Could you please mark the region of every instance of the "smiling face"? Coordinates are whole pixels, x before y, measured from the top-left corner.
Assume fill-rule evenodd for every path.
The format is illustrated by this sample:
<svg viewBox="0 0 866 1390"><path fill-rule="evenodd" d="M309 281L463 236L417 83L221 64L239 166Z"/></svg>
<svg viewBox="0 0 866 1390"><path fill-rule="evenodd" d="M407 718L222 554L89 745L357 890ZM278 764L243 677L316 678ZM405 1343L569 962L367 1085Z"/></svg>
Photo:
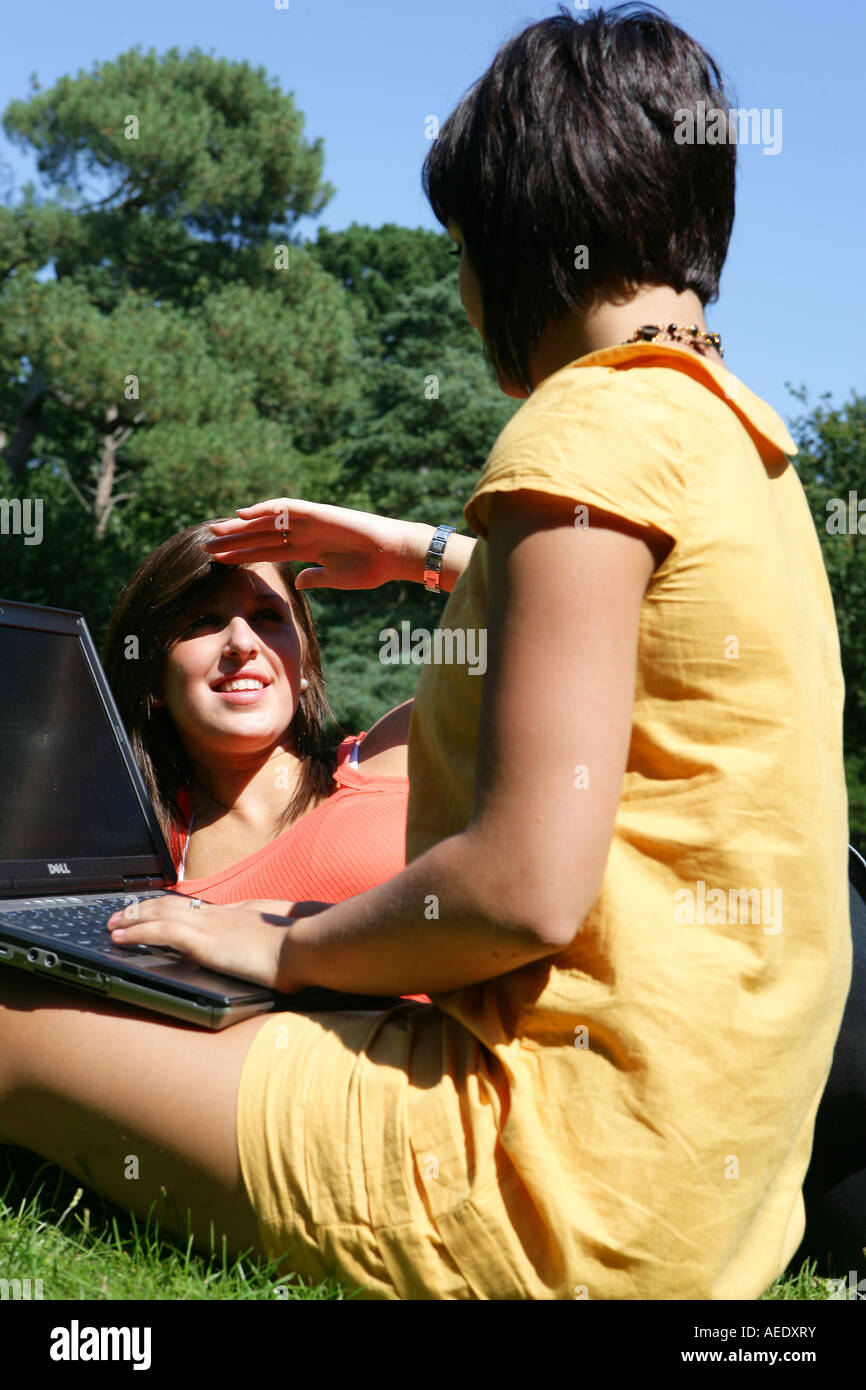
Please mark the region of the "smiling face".
<svg viewBox="0 0 866 1390"><path fill-rule="evenodd" d="M154 705L165 705L191 759L241 760L266 752L279 743L292 749L293 743L287 731L296 713L304 645L286 588L273 565L263 564L231 571L214 592L193 607L186 616L183 631L168 653L163 669L160 694L154 697Z"/></svg>

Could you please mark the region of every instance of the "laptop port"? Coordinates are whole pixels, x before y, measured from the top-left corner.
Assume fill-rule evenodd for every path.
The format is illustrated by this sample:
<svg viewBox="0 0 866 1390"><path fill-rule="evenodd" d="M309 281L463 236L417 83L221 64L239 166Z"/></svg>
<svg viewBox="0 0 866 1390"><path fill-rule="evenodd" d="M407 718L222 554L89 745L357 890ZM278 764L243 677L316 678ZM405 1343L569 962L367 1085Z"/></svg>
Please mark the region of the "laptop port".
<svg viewBox="0 0 866 1390"><path fill-rule="evenodd" d="M48 952L43 953L39 950L34 948L27 952L27 959L29 963L38 965L40 964L48 968L53 968L58 962L58 958L54 953Z"/></svg>

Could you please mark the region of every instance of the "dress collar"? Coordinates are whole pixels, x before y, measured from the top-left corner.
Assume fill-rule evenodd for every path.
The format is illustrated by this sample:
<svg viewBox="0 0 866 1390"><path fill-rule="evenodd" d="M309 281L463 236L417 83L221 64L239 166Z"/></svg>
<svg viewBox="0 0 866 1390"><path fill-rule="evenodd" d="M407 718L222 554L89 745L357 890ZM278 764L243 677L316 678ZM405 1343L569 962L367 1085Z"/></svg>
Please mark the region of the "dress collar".
<svg viewBox="0 0 866 1390"><path fill-rule="evenodd" d="M723 365L693 353L663 344L641 342L604 348L574 360L544 380L536 390L541 390L562 371L585 367L606 366L620 367L656 365L678 369L708 387L732 409L751 433L788 457L793 458L798 452L796 445L778 414Z"/></svg>

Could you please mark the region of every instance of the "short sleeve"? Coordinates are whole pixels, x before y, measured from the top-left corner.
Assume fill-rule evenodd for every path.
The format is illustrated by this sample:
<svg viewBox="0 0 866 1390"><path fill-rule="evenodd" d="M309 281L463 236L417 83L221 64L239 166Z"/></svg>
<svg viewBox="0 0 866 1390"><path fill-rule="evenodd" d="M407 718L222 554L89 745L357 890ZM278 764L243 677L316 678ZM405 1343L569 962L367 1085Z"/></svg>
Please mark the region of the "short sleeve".
<svg viewBox="0 0 866 1390"><path fill-rule="evenodd" d="M678 541L686 505L683 440L688 438L689 421L685 411L676 409L650 373L603 367L565 368L545 380L508 422L495 443L463 514L471 528L480 536L487 537L490 496L494 493L528 489L566 498L616 514L640 527L655 528Z"/></svg>

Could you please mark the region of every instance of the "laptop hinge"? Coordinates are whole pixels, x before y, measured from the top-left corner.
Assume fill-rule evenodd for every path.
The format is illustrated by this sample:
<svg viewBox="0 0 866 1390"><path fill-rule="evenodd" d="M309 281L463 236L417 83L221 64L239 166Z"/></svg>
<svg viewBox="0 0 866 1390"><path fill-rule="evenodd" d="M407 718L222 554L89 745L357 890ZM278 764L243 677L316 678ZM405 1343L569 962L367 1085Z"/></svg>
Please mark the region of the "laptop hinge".
<svg viewBox="0 0 866 1390"><path fill-rule="evenodd" d="M130 892L140 892L165 889L165 880L160 876L136 876L134 877L124 877L122 881L123 891Z"/></svg>

